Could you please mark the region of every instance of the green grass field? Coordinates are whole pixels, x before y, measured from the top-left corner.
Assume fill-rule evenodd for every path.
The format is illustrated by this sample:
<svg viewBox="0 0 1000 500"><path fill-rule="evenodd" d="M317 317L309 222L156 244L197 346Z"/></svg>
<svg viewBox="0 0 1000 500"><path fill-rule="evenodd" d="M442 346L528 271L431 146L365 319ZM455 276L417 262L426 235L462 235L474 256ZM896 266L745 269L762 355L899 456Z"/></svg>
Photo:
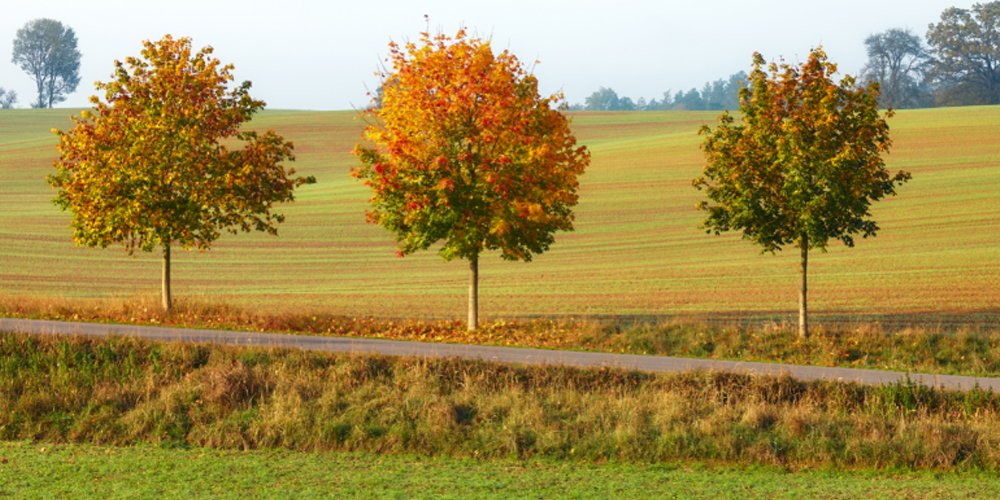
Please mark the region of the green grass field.
<svg viewBox="0 0 1000 500"><path fill-rule="evenodd" d="M707 466L701 463L639 464L596 464L546 461L480 460L404 455L381 455L370 453L306 453L282 451L243 452L205 449L162 449L148 446L108 447L21 442L0 442L0 496L29 497L113 498L178 497L318 497L467 498L526 497L537 498L804 498L827 497L882 498L983 498L1000 496L1000 481L995 474L967 473L836 471L830 470L787 472L779 468Z"/></svg>
<svg viewBox="0 0 1000 500"><path fill-rule="evenodd" d="M697 228L701 215L694 207L700 195L690 184L703 165L696 128L715 119L716 112L577 113L572 128L593 153L593 164L582 178L575 233L560 234L552 250L526 265L489 258L481 262L481 310L486 317L541 315L700 315L733 317L789 313L797 308L797 256L792 252L769 256L736 235L713 237ZM298 171L317 177L319 183L301 188L297 201L283 209L288 217L277 238L264 235L223 236L211 251L174 253L174 294L180 298L278 310L313 310L346 315L393 317L462 317L468 272L464 262L445 262L433 252L400 259L394 256L394 243L388 231L364 223L367 190L347 174L354 162L350 152L362 128L352 112L271 112L262 113L253 126L274 129L296 143ZM850 249L837 245L811 259L811 310L821 315L931 317L948 314L996 316L1000 303L1000 106L901 111L891 121L894 145L888 166L913 172L913 180L873 210L883 233ZM131 298L158 294L159 255L144 254L131 259L119 248L100 249L78 248L70 242L69 217L50 204L53 193L44 180L56 155L51 127L67 128L68 110L13 110L0 113L0 294L13 297L58 298Z"/></svg>

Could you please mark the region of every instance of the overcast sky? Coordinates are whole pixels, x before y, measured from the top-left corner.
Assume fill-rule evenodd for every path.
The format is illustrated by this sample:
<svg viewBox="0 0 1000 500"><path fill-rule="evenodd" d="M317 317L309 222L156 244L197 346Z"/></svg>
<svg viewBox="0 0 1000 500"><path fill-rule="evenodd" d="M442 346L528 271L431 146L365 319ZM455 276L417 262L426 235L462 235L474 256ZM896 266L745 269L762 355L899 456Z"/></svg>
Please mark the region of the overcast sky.
<svg viewBox="0 0 1000 500"><path fill-rule="evenodd" d="M18 91L18 107L27 107L35 95L34 82L9 60L16 31L30 20L47 16L75 29L82 55L80 87L60 106L85 107L95 81L109 79L114 60L138 54L141 40L158 39L165 34L192 37L196 46L212 45L221 61L234 64L237 79L254 82L253 96L264 99L272 109L352 109L367 105L366 88L378 85L373 74L386 54L388 41L414 39L426 26L423 15L430 15L430 29L453 34L462 24L481 36L491 37L495 50L510 49L524 62L542 61L534 70L545 93L562 90L571 103L579 102L602 85L634 99L659 97L664 90L686 90L749 68L752 52L759 51L767 57L799 62L811 47L821 44L843 72L855 74L865 62L864 37L894 27L909 28L922 37L946 7L970 8L972 1L954 0L686 0L591 1L505 0L481 1L332 0L17 0L4 3L0 26L0 87Z"/></svg>

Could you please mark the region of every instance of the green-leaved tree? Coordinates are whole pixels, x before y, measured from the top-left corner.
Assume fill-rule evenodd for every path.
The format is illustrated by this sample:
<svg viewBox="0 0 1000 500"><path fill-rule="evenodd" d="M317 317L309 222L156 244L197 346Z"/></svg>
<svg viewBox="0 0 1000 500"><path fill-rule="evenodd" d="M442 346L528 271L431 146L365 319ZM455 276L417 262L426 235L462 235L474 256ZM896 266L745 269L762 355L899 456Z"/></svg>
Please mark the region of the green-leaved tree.
<svg viewBox="0 0 1000 500"><path fill-rule="evenodd" d="M702 147L708 160L702 176L693 181L695 186L706 193L708 200L698 205L708 213L703 226L711 234L734 230L772 254L788 244L800 248L801 274L799 334L808 336L807 275L809 249L824 250L832 239L853 247L855 235L874 236L879 228L870 213L871 203L895 192L895 187L909 179L911 174L902 171L892 174L887 170L882 156L891 146L886 116L879 115L877 83L861 87L851 75L834 82L835 66L821 49L814 49L802 66L767 64L761 54L755 54L748 87L740 90L740 117L724 112L714 130L706 125L700 131L705 137Z"/></svg>
<svg viewBox="0 0 1000 500"><path fill-rule="evenodd" d="M1000 0L984 3L976 3L969 9L953 7L944 10L938 23L929 25L927 39L931 49L929 75L938 87L938 100L940 104L951 105L1000 104Z"/></svg>
<svg viewBox="0 0 1000 500"><path fill-rule="evenodd" d="M0 109L12 109L17 100L17 95L16 91L11 90L9 91L1 87L0 88Z"/></svg>
<svg viewBox="0 0 1000 500"><path fill-rule="evenodd" d="M30 21L18 31L13 43L12 61L24 70L35 81L37 89L37 101L31 105L37 108L50 108L55 104L66 100L66 95L75 91L80 79L79 70L81 55L77 47L77 39L73 29L55 20L42 18Z"/></svg>

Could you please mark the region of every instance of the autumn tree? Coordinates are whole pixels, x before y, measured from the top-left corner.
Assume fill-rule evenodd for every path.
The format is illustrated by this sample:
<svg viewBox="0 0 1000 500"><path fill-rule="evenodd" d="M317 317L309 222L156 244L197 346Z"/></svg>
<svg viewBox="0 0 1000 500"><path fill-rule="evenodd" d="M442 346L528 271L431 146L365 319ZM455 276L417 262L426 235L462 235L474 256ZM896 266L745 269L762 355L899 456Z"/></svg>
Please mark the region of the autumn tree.
<svg viewBox="0 0 1000 500"><path fill-rule="evenodd" d="M932 51L929 74L939 89L939 103L947 105L987 104L1000 104L1000 1L974 4L971 9L949 8L942 13L940 22L929 26L927 39Z"/></svg>
<svg viewBox="0 0 1000 500"><path fill-rule="evenodd" d="M801 259L799 335L808 336L807 275L809 249L825 250L831 238L853 247L855 235L874 236L879 228L870 213L871 203L895 192L895 186L911 178L907 172L889 173L882 157L891 145L887 120L892 111L879 115L877 83L860 87L851 75L834 82L835 66L821 49L814 49L802 66L767 64L761 54L755 54L748 87L740 89L740 116L723 113L715 130L705 125L700 131L705 137L702 147L708 160L702 176L693 183L709 197L698 206L708 213L703 225L708 232L741 231L744 238L761 245L764 252L775 252L788 245L799 247Z"/></svg>
<svg viewBox="0 0 1000 500"><path fill-rule="evenodd" d="M29 21L25 26L18 30L13 44L12 61L24 70L35 81L37 89L37 101L31 105L37 108L50 108L55 104L65 100L66 95L75 91L80 79L79 70L81 55L77 47L77 39L73 29L55 20L42 18Z"/></svg>
<svg viewBox="0 0 1000 500"><path fill-rule="evenodd" d="M560 108L561 95L539 96L537 81L508 50L495 55L488 41L469 37L463 29L454 36L422 34L418 42L389 45L391 69L380 76L393 84L383 86L380 106L366 110L369 123L364 134L367 140L354 149L361 164L352 173L373 190L367 218L393 232L398 243L398 255L406 255L441 242L440 255L447 260L459 258L469 261L470 272L468 328L473 331L478 325L478 278L480 257L485 251L498 250L502 259L528 261L551 246L556 230L572 230L572 208L577 202L577 179L589 162L589 152L577 143Z"/></svg>
<svg viewBox="0 0 1000 500"><path fill-rule="evenodd" d="M280 165L283 160L293 160L292 144L270 130L260 133L240 128L266 104L249 96L250 81L231 88L233 66L221 64L209 46L193 53L190 38L174 39L168 35L158 42L145 42L141 55L116 62L112 80L95 86L106 94L104 102L92 95L93 110L84 110L67 132L58 131L60 159L55 162L56 172L47 179L58 192L54 203L72 214L73 239L81 245L106 247L117 242L123 244L127 252L163 250L162 300L165 311L171 310L170 266L172 248L208 250L221 233L257 230L275 234L284 216L274 211L274 204L293 200L293 189L314 179L293 176L295 172Z"/></svg>

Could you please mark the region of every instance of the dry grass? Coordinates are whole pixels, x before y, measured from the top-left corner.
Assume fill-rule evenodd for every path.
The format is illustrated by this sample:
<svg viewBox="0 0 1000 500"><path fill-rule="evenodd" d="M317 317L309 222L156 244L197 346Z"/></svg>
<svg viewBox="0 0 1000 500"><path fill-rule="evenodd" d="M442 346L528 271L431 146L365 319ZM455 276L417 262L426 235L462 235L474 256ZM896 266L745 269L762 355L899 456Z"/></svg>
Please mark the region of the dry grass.
<svg viewBox="0 0 1000 500"><path fill-rule="evenodd" d="M78 300L34 299L0 296L0 315L26 318L125 323L337 336L352 336L438 342L513 346L775 362L811 365L885 369L899 371L1000 376L1000 332L993 318L983 318L981 324L907 322L907 318L897 318L883 324L870 318L818 324L808 340L799 339L794 324L740 320L708 322L691 316L668 319L542 319L511 321L497 320L484 322L476 332L467 332L464 322L440 320L387 319L347 317L320 312L249 309L231 305L179 300L172 315L163 314L155 298Z"/></svg>
<svg viewBox="0 0 1000 500"><path fill-rule="evenodd" d="M97 341L3 335L0 339L0 438L124 445L143 441L166 446L203 446L227 448L287 448L297 450L359 450L473 457L538 457L645 462L684 459L769 464L792 468L827 466L1000 470L1000 396L980 391L953 393L905 384L874 388L833 382L805 383L790 379L711 373L694 373L658 376L612 370L514 367L471 361L402 359L148 343L124 339Z"/></svg>

